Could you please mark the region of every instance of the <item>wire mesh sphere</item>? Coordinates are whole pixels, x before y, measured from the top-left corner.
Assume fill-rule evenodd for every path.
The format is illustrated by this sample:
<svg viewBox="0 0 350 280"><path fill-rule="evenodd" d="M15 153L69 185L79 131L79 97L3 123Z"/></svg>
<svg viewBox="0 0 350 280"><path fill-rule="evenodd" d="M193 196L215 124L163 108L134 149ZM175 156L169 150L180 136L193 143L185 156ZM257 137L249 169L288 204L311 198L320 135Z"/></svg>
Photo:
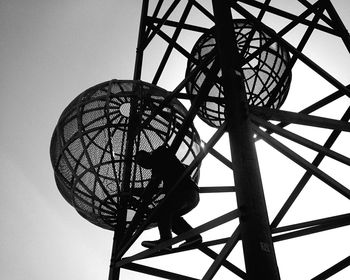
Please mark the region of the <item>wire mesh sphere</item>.
<svg viewBox="0 0 350 280"><path fill-rule="evenodd" d="M273 108L280 108L287 96L291 81L291 72L287 68L290 58L288 51L275 41L267 47L263 47L271 38L266 33L256 30L252 24L245 20L241 19L233 20L234 32L236 39L238 50L244 61L242 67L247 101L249 105L263 106ZM223 88L221 82L221 72L218 59L214 53L216 43L215 39L214 28L212 28L198 39L193 48L191 53L197 60L197 64L190 60L188 62L186 72L186 76L200 64L207 60L206 68L210 71L200 70L198 74L187 84L186 89L187 93L191 95L196 95L203 90L208 91L208 96L213 98L207 100L200 108L198 114L201 119L212 127L219 127L225 120L225 107L223 97ZM207 76L208 71L218 79L214 81Z"/></svg>
<svg viewBox="0 0 350 280"><path fill-rule="evenodd" d="M128 227L139 206L141 194L151 178L151 171L143 168L135 163L135 155L140 149L150 152L162 145L170 146L184 121L186 110L178 100L174 99L166 104L164 108L152 118L147 126L141 123L153 115L160 104L168 94L164 89L139 81L127 81L111 80L90 88L82 93L69 104L60 117L52 137L50 149L50 155L55 174L56 183L61 194L82 216L94 224L106 229L114 230L120 225ZM191 126L184 137L176 155L183 164L189 165L200 151L200 138L195 128ZM162 200L163 196L158 194L141 215L145 220L150 211ZM199 166L192 174L194 180L198 182Z"/></svg>

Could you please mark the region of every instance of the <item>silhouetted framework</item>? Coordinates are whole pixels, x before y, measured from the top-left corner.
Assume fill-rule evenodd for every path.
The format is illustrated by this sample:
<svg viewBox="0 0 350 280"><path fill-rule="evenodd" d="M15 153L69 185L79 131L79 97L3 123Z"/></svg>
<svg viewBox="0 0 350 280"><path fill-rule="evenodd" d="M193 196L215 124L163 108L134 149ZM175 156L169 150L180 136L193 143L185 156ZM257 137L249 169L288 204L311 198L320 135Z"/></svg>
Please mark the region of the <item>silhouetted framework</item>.
<svg viewBox="0 0 350 280"><path fill-rule="evenodd" d="M345 84L313 56L304 51L314 42L313 34L321 35L343 48L348 60L350 49L350 36L330 0L309 1L305 0L290 0L299 7L299 12L286 10L278 5L278 1L232 0L197 1L193 0L143 0L141 14L133 81L112 81L97 86L103 97L95 95L90 88L84 96L92 97L86 101L81 97L64 112L52 139L51 152L58 186L63 195L85 218L102 227L115 230L109 280L123 279L122 270L139 272L142 280L145 274L167 279L213 279L222 267L232 274L232 279L284 279L278 268L279 258L276 243L350 225L350 212L290 224L284 220L304 189L314 180L324 187L334 190L341 200L350 200L350 182L334 176L331 170L323 167L324 161L331 159L333 163L350 173L350 153L348 148L341 150L333 148L339 140L350 136L350 85ZM201 162L214 158L218 163L218 168L229 169L233 174L232 184L227 186L203 186L200 180L200 196L212 196L214 202L220 193L232 194L232 207L228 213L221 213L201 224L195 225L194 229L161 243L153 248L131 254L129 249L134 247L142 233L151 226L149 222L157 211L157 205L168 202L166 197L157 199L152 207L140 208L138 199L150 176L138 170L134 160L135 153L144 146L150 151L163 144L168 145L188 167L183 176L190 174L197 180ZM301 169L302 173L286 199L276 203L280 207L272 218L264 194L265 184L261 177L255 145L262 142L269 145ZM105 117L93 116L91 120L74 126L72 119L80 119L85 112L95 112L107 107L101 101L110 104L107 119L114 125L113 136L118 129L123 138L123 151L118 159L106 130L104 145L99 152L110 155L109 160L100 155L100 163L93 167L93 158L84 163L87 147L82 147L77 156L73 156L76 138L84 145L90 145L100 139L94 132L95 124ZM288 94L293 85L292 71L296 71L298 65L302 65L331 88L333 92L306 100L307 92L299 94L297 105L290 109L283 107L292 96ZM145 259L175 255L173 260L182 255L193 254L193 260L199 254L210 258L210 264L200 268L201 276L185 275L180 265L172 262L167 270L157 267L157 261L152 265L141 263ZM311 279L326 279L350 266L349 252L327 267L321 267ZM96 202L94 198L97 187L121 178L120 185L113 186L117 199L107 190L102 191L107 195ZM233 226L230 235L207 239L205 233L225 225ZM198 234L205 236L202 244L187 249L175 245ZM194 120L209 126L213 134L201 141L194 126ZM232 261L231 252L239 250L242 243L244 268ZM226 153L220 152L214 146L228 134L229 147ZM110 164L122 164L122 168L113 166L112 171L120 170L121 174L105 175L103 167L105 163ZM74 174L80 167L86 170L84 174L97 173L95 180L85 180L84 176ZM323 136L316 140L301 131L321 131ZM71 184L75 179L85 188L72 191ZM341 103L336 116L326 110ZM122 124L115 125L112 120L117 113ZM308 85L316 89L315 81L308 79ZM75 133L65 136L66 130L73 129ZM117 89L121 92L121 96L111 94ZM179 100L188 105L189 109L184 109ZM219 252L214 250L215 245L221 245ZM164 251L169 245L173 245L171 251ZM145 95L130 93L146 91ZM295 149L296 144L304 149ZM310 150L315 157L310 159ZM130 200L130 193L136 201ZM173 188L180 182L180 177Z"/></svg>
<svg viewBox="0 0 350 280"><path fill-rule="evenodd" d="M254 272L254 266L257 262L266 263L262 256L252 260L249 251L249 243L261 233L270 234L270 238L275 242L348 225L350 222L348 214L285 226L279 226L284 216L312 177L316 177L347 198L350 199L350 192L347 186L337 181L319 168L323 158L329 157L348 166L350 162L348 156L336 152L330 148L338 137L350 129L349 121L350 109L346 110L340 120L312 115L312 114L341 98L350 95L349 89L328 72L302 52L314 32L321 32L333 37L338 37L349 52L350 48L349 35L332 5L330 1L296 1L303 9L299 15L276 7L269 1L213 1L214 11L211 4L200 1L144 1L142 11L136 59L134 79L150 80L154 84L167 84L175 60L181 58L187 61L185 76L170 90L173 97L180 99L190 99L191 105L183 128L177 136L179 140L197 113L209 125L217 127L217 131L208 142L193 164L200 162L209 152L226 166L233 169L236 183L235 187L200 188L204 192L237 191L239 205L239 176L246 176L245 170L236 171L235 161L239 155L234 138L235 131L231 122L240 122L235 110L243 114L243 121L247 122L246 130L252 129L256 138L266 142L306 170L304 174L268 228L255 232L249 232L249 227L243 231L242 227L246 221L242 215L243 210L249 220L250 209L236 210L195 228L194 232L199 233L220 225L241 215L241 223L230 237L205 242L194 250L198 250L212 258L213 262L203 275L203 279L212 279L221 265L231 271L237 278L248 279L266 279L260 273L271 273L269 279L278 279L274 258L270 259L268 265L273 272ZM307 106L303 105L300 99L301 111L293 112L279 109L285 100L291 82L291 69L299 60L336 88L336 91ZM170 272L134 263L134 261L160 254L156 252L163 247L184 240L185 236L180 236L151 250L147 250L127 258L122 258L123 254L140 233L136 232L134 236L119 253L120 260L115 266L169 279L194 279L178 273ZM325 143L317 143L286 129L291 124L324 128L329 131L329 136ZM246 272L229 262L226 258L239 240L243 240L243 249L247 246L245 254ZM295 152L274 135L288 139L316 152L316 158L310 162ZM231 134L232 162L214 149L214 145L227 130ZM345 259L322 272L314 279L324 279L349 265L348 257L344 255ZM267 26L263 19L269 15L289 20L279 31L274 31L274 26ZM153 51L158 41L166 44L158 61L150 65L146 55L154 55ZM299 40L292 43L285 39L288 34L300 26L304 28ZM191 17L191 12L204 18L205 25L197 24ZM257 251L262 249L274 253L268 241L261 243ZM231 9L233 26L222 15L226 9ZM244 103L237 104L237 98L244 99L238 89L246 92L247 108ZM184 34L198 39L191 45L181 38ZM218 255L210 247L216 244L225 244ZM243 162L244 170L248 164L257 173L258 169L254 164ZM260 188L260 194L253 194L255 190L249 189L246 196L263 195ZM238 55L231 47L236 42ZM222 37L229 37L230 42L223 42ZM181 249L173 249L171 254L181 252ZM233 78L235 71L241 72L237 78ZM247 137L253 138L252 132L247 131ZM265 202L260 196L260 202L263 209ZM227 102L233 102L232 107L228 108ZM232 66L225 63L231 58ZM250 116L244 121L244 113ZM246 146L241 153L247 154ZM217 59L219 53L224 60ZM259 182L259 173L255 177ZM242 161L247 160L243 154ZM253 219L252 223L260 222ZM231 77L225 79L225 74Z"/></svg>

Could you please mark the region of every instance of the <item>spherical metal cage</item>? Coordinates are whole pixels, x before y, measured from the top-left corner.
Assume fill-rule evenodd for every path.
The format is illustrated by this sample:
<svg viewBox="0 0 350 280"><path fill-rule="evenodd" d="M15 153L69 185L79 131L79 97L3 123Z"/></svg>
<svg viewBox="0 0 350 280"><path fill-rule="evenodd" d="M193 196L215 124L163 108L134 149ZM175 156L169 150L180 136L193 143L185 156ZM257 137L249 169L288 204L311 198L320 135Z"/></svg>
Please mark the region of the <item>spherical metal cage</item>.
<svg viewBox="0 0 350 280"><path fill-rule="evenodd" d="M234 29L238 50L244 60L257 51L252 58L243 65L242 68L247 99L249 105L264 106L272 108L280 108L284 102L288 93L291 81L291 73L287 68L290 58L288 51L283 48L280 44L274 42L267 47L263 47L271 38L266 33L257 30L252 24L245 20L241 19L233 20ZM218 98L218 101L208 100L200 107L198 115L205 122L209 125L215 127L219 127L225 120L225 106L223 102L223 88L221 82L221 72L217 56L213 54L213 58L208 61L206 67L217 79L214 81L208 77L207 72L200 70L198 74L187 84L186 89L187 93L191 95L197 95L200 91L204 90L208 91L208 97ZM199 61L195 64L192 59L188 61L186 72L186 76L209 57L214 52L216 43L215 39L214 28L212 28L198 39L193 48L191 54Z"/></svg>
<svg viewBox="0 0 350 280"><path fill-rule="evenodd" d="M149 117L153 116L156 109L168 94L164 89L139 81L129 81L111 80L90 88L82 93L69 104L62 114L54 131L51 142L50 151L51 160L55 173L55 179L59 190L65 199L85 218L91 222L105 229L115 230L118 225L118 219L126 211L126 226L127 228L138 209L141 195L150 180L151 171L143 168L135 163L134 158L137 151L141 150L152 151L162 145L170 146L184 121L186 109L178 100L173 99L144 127L140 125ZM200 151L200 138L195 128L191 126L184 137L176 155L183 164L189 165ZM155 196L143 215L145 220L150 211L162 200L163 195ZM199 166L192 174L194 180L198 182ZM133 133L132 141L128 140Z"/></svg>

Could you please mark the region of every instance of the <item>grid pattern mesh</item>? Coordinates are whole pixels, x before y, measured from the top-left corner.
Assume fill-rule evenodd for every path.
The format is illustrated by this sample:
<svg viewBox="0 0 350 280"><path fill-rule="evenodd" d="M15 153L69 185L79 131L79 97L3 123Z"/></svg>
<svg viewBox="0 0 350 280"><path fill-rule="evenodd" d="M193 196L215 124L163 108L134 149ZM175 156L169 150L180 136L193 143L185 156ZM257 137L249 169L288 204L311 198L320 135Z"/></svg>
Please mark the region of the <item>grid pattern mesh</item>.
<svg viewBox="0 0 350 280"><path fill-rule="evenodd" d="M284 102L288 93L291 81L291 72L287 67L290 60L289 53L275 42L265 49L261 49L266 42L271 38L268 35L255 29L252 24L242 19L233 21L238 50L244 59L248 57L256 51L261 50L254 57L242 66L245 88L247 99L249 105L264 106L272 108L280 108ZM221 73L216 56L212 60L208 62L207 68L212 73L218 77L215 81L209 81L205 72L201 71L187 84L186 89L188 94L197 95L205 86L209 96L219 98L218 102L214 101L206 101L200 108L198 114L201 119L209 125L214 127L218 127L225 121L225 107L223 101L223 90L221 82ZM187 76L199 64L204 61L211 52L215 50L215 40L214 29L212 28L201 36L195 44L191 53L197 60L198 64L189 59L186 72Z"/></svg>
<svg viewBox="0 0 350 280"><path fill-rule="evenodd" d="M74 99L63 112L54 131L51 142L50 153L52 163L55 173L55 178L59 191L68 202L85 218L91 222L105 229L115 230L120 216L125 215L127 228L139 207L139 199L151 176L151 171L142 168L134 162L134 156L138 150L152 151L161 145L170 146L185 119L186 109L178 100L174 99L166 105L162 111L156 115L146 127L138 129L143 121L151 116L167 95L166 91L152 85L138 81L124 81L112 80L97 85L87 90ZM200 150L200 138L195 128L191 126L184 137L176 155L183 164L189 165ZM145 220L149 212L163 199L160 195L154 197L143 216ZM127 140L129 128L136 130L132 141ZM199 167L192 174L193 179L198 182ZM127 157L127 146L131 142L131 155ZM125 186L125 180L131 182Z"/></svg>

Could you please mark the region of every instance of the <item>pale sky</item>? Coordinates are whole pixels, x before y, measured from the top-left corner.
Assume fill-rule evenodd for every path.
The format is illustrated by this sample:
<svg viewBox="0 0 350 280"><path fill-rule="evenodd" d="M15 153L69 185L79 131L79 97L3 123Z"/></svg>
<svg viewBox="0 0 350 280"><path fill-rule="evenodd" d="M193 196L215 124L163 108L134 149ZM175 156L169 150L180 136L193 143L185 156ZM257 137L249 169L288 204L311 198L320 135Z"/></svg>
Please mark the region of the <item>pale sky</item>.
<svg viewBox="0 0 350 280"><path fill-rule="evenodd" d="M49 146L52 132L61 113L74 97L95 84L115 78L132 80L141 1L119 0L77 0L73 1L33 0L0 0L0 75L1 103L0 117L2 136L0 142L0 177L2 202L0 206L0 279L13 280L32 279L71 280L82 279L86 280L107 279L113 233L94 226L79 216L57 191L49 156ZM298 254L308 258L316 257L315 266L321 269L333 264L320 256L330 252L335 254L334 261L339 261L349 255L350 249L349 241L341 245L336 241L350 234L348 227L337 236L329 238L328 233L323 234L324 241L314 245L313 250L301 253L293 241L275 246L283 261L279 263L283 280L292 279L303 280L303 272L296 268L304 263ZM328 65L338 79L345 84L349 84L350 57L341 48L332 53L336 44L321 37L308 51L311 56ZM269 148L259 144L264 184L276 186L285 179L282 171L288 170L278 156L274 157ZM326 200L316 201L313 197L314 193L307 193L299 203L298 215L314 218L310 208L318 207L324 210L324 214L334 215L349 212L349 201L342 198L330 206ZM315 77L300 66L292 71L306 71L301 74L293 73L295 80L305 79L293 87L294 91L311 91L310 82ZM350 6L347 0L332 1L346 25L350 28ZM266 188L267 203L271 203L271 214L275 213L282 202L273 205L272 199L278 194L285 198L285 191ZM347 165L347 169L328 167L334 170L334 175L349 186L349 169ZM201 207L188 218L195 224L209 220ZM209 186L217 183L210 172L204 172L199 184ZM339 107L340 115L350 103L348 99L343 99L332 109L336 118ZM350 268L348 268L332 279L342 280L350 278ZM121 279L147 279L141 274L122 274ZM268 163L274 160L280 163L278 171L270 172ZM234 195L220 197L219 204L229 204L228 199L234 201ZM319 87L331 94L334 89L326 83L320 82ZM297 94L285 104L288 109L292 107L297 98ZM158 238L156 231L148 231L147 238ZM305 244L311 244L316 238L304 239ZM335 194L325 189L327 199ZM300 177L301 172L296 169L294 178ZM193 277L200 277L201 273L195 270ZM290 0L283 0L284 5L292 5ZM232 176L230 172L222 171L225 176ZM204 206L209 197L202 197ZM342 141L348 145L349 136ZM202 168L209 167L210 163L204 163ZM175 87L170 83L168 91ZM339 149L345 146L339 143Z"/></svg>

